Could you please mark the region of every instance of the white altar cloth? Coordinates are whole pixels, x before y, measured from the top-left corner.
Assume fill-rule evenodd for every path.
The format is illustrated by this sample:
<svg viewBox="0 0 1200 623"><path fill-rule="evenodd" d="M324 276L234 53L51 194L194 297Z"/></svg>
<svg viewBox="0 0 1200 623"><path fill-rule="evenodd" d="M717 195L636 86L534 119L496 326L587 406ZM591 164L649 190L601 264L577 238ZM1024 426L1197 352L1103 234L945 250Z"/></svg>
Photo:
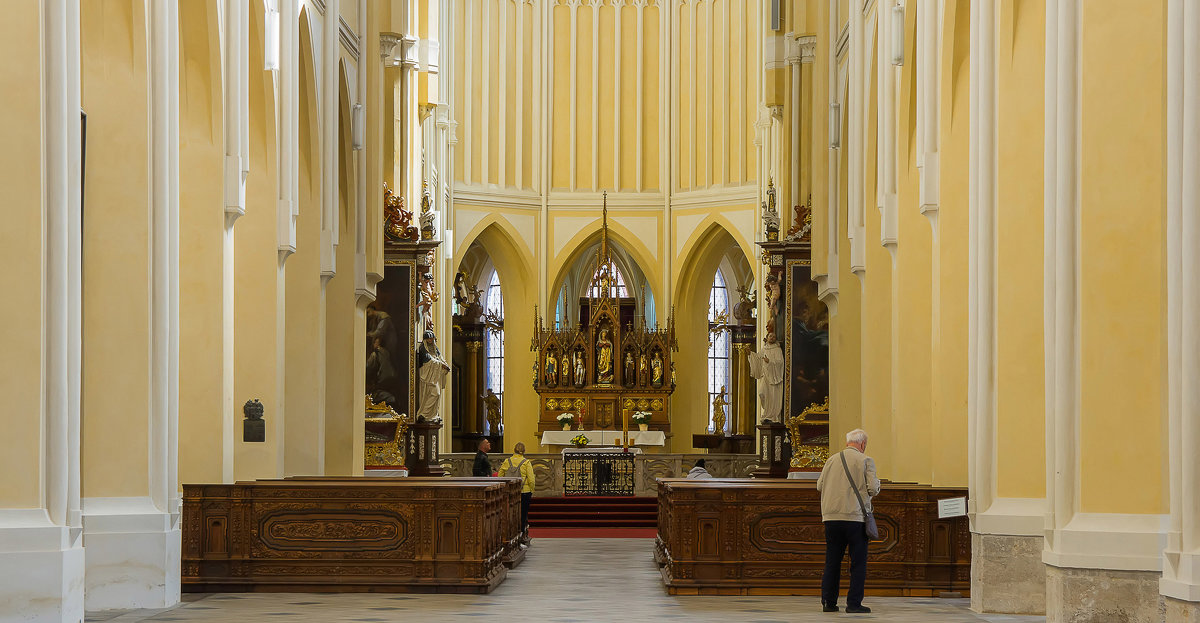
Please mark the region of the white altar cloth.
<svg viewBox="0 0 1200 623"><path fill-rule="evenodd" d="M574 430L560 431L544 431L541 440L541 445L545 446L558 445L571 445L570 439L582 433L589 438L589 447L594 446L617 445L621 443L622 437L622 431L604 430L588 430L580 431ZM629 435L630 444L642 446L665 446L665 435L663 431L651 430L646 431L630 430Z"/></svg>

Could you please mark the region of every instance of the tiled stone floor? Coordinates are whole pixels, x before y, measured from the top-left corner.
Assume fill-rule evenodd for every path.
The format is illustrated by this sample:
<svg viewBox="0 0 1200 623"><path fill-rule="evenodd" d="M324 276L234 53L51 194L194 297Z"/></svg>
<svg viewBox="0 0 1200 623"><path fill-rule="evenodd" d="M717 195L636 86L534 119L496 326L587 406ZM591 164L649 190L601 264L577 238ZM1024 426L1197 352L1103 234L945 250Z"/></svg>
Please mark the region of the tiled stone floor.
<svg viewBox="0 0 1200 623"><path fill-rule="evenodd" d="M630 622L676 620L689 623L734 621L795 623L840 620L885 620L901 623L1046 621L1044 617L982 616L970 612L967 599L867 598L864 602L875 610L868 615L821 613L818 597L675 597L667 595L652 557L651 539L536 539L523 564L510 572L505 582L490 595L316 594L233 594L185 595L185 601L173 609L88 613L86 621L115 623L177 621L303 621L307 623L411 621L529 621L535 623L594 621Z"/></svg>

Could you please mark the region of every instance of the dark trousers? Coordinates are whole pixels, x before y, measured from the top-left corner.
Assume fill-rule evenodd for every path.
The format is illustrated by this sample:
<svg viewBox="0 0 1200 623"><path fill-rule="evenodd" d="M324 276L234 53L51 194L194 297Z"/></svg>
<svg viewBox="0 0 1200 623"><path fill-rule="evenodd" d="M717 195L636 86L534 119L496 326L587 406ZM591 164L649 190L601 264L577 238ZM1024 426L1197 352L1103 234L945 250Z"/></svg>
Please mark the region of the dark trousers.
<svg viewBox="0 0 1200 623"><path fill-rule="evenodd" d="M522 532L527 531L529 527L528 515L532 497L532 492L523 492L521 495L521 512Z"/></svg>
<svg viewBox="0 0 1200 623"><path fill-rule="evenodd" d="M825 521L826 555L822 583L822 604L837 604L840 588L841 563L848 547L850 555L850 583L847 595L847 605L851 607L860 606L863 598L866 573L866 564L868 540L864 531L864 523L860 521Z"/></svg>

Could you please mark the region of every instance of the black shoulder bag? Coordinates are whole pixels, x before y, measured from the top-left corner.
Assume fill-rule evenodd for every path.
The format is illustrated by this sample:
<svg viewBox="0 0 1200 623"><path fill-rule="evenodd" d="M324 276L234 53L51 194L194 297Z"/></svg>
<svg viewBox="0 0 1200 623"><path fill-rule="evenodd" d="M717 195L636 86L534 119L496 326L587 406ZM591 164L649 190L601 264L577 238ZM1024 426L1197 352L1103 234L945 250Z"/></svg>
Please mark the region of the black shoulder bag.
<svg viewBox="0 0 1200 623"><path fill-rule="evenodd" d="M843 452L839 454L847 476L864 517L864 530L868 538L872 540L877 539L879 536L877 524L872 512L868 512L866 509L854 479L851 474Z"/></svg>

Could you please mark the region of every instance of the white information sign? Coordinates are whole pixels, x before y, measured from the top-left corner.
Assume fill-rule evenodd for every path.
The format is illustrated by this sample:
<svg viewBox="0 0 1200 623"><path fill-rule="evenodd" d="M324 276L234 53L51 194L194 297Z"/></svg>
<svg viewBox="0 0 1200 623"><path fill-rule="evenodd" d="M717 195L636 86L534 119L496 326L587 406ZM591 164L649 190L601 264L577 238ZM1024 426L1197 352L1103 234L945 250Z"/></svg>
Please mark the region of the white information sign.
<svg viewBox="0 0 1200 623"><path fill-rule="evenodd" d="M952 517L965 516L967 512L967 497L958 497L956 498L947 498L938 500L938 515L939 519Z"/></svg>

